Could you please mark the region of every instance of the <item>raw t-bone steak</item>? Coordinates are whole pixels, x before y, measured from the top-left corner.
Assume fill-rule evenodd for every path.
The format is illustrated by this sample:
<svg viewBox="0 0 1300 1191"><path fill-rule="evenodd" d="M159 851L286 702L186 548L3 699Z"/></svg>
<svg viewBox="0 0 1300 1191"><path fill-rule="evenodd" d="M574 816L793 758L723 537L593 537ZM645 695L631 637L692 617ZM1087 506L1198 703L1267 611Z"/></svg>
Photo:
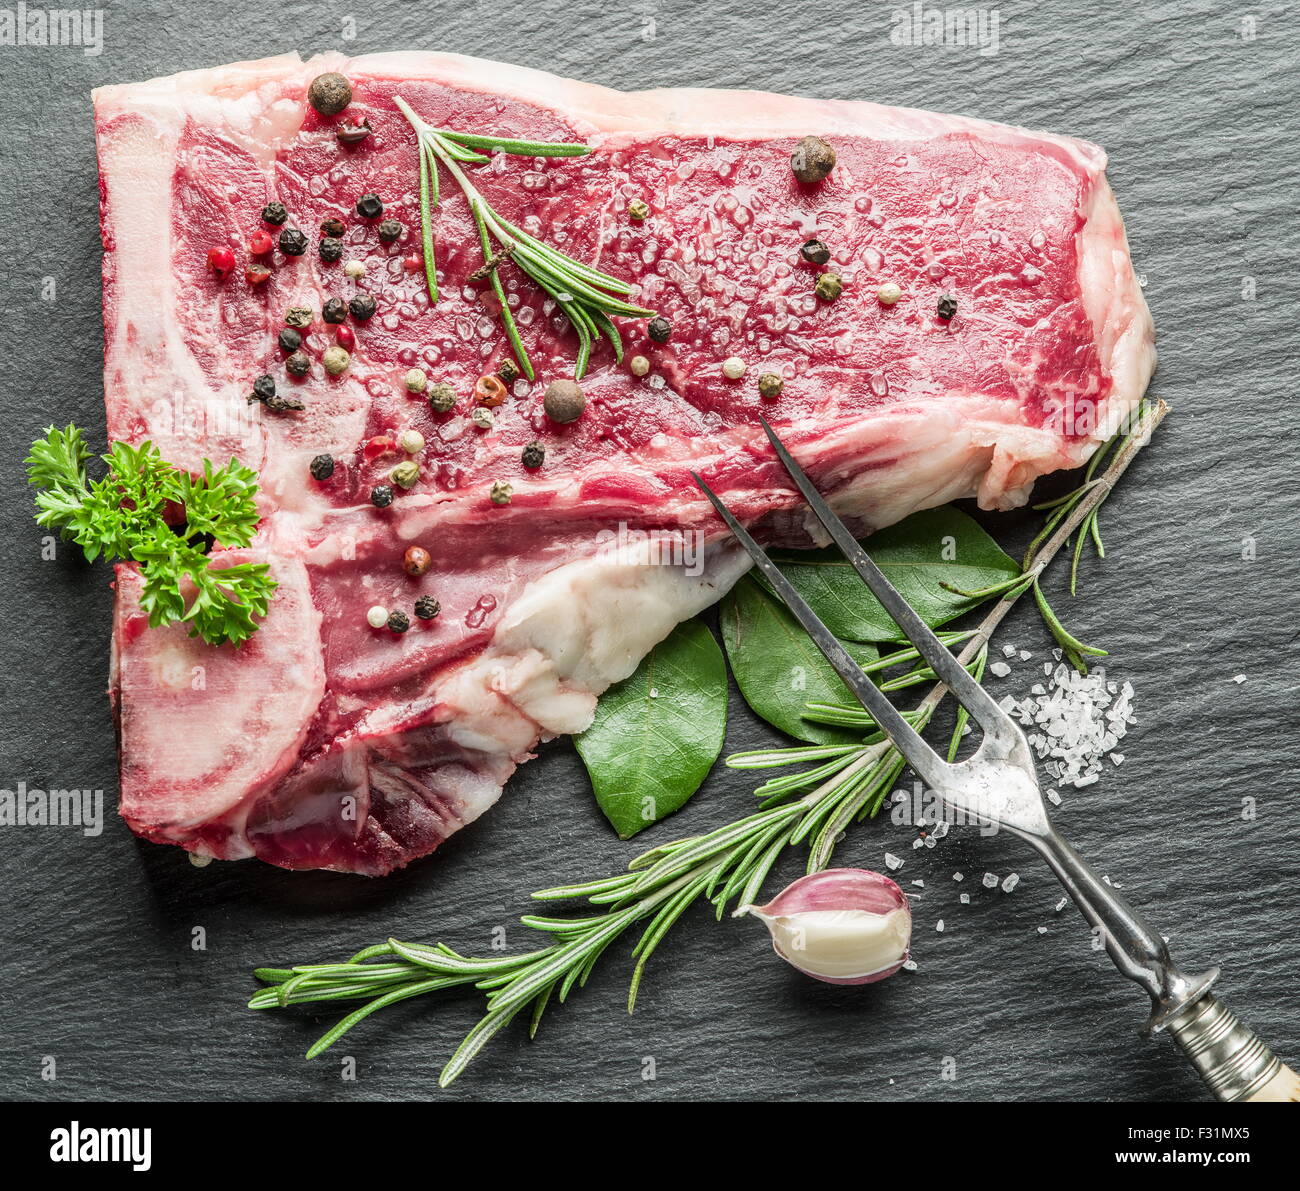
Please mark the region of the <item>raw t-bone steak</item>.
<svg viewBox="0 0 1300 1191"><path fill-rule="evenodd" d="M747 92L672 90L625 94L500 64L431 53L356 57L278 57L96 92L104 241L105 391L110 438L154 442L178 466L238 456L261 473L263 519L247 557L268 561L280 585L261 629L240 649L191 641L180 627L147 628L134 566L118 568L112 683L121 730L121 812L136 833L218 858L257 856L281 866L381 874L424 854L485 811L539 740L584 729L605 686L626 676L675 623L717 600L745 567L688 475L694 467L770 541L809 542L808 524L758 425L765 414L839 509L864 530L972 494L989 509L1020 504L1037 476L1081 463L1139 399L1153 366L1152 332L1098 148L1076 140L920 111ZM497 213L566 253L634 284L632 298L672 323L667 342L652 341L645 320L618 319L628 353L621 365L603 342L583 382L586 412L559 426L541 408L547 383L573 375L577 338L542 292L509 263L500 275L538 379L515 381L487 430L472 422L475 382L510 354L488 284L469 277L484 262L461 188L445 173L434 221L442 297L431 306L420 264L418 160L412 128L393 107L398 94L430 125L537 140L586 141L595 152L567 160L504 156L467 169ZM704 571L613 555L601 544L619 527L705 532ZM309 241L305 255L248 257L265 205L278 200ZM355 336L349 369L328 376L321 356L345 331L320 319L325 301L372 295L376 314L344 324ZM391 442L407 428L423 434L419 481L379 509L369 495L406 458ZM824 182L805 185L791 171L791 151L809 134L831 142L838 162ZM316 312L303 334L310 375L290 378L276 338L292 305ZM305 102L309 81L327 70L345 74L355 95L342 117L323 117ZM412 366L455 388L456 408L441 414L403 384ZM253 380L267 373L305 408L281 413L247 401ZM391 244L353 208L369 192L406 230ZM321 260L319 225L332 216L346 223L342 260ZM370 627L366 611L377 605L410 616L408 633ZM426 548L433 564L416 579L402 569L408 546ZM223 279L206 266L211 248L230 248L238 266ZM342 145L334 126L367 118L373 135ZM819 300L813 286L827 270L843 278L838 300ZM803 260L799 246L818 237L831 251L824 265ZM329 480L313 479L308 464L322 453L337 461ZM520 453L535 440L546 452L541 468L525 468ZM434 620L411 613L422 594L441 602ZM727 380L720 366L733 355L749 366L743 378ZM784 378L779 396L759 396L762 373ZM272 272L256 286L243 269L259 258ZM498 481L514 486L509 504L489 499ZM893 306L876 295L890 281L903 291ZM641 222L627 213L636 198L651 209ZM649 375L634 375L630 356L649 360Z"/></svg>

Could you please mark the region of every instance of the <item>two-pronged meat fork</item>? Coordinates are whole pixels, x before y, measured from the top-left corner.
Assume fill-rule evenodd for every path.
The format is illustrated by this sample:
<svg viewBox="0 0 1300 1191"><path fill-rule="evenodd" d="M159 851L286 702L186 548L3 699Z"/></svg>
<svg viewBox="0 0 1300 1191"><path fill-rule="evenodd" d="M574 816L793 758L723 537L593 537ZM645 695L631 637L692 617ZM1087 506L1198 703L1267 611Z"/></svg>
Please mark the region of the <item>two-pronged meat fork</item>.
<svg viewBox="0 0 1300 1191"><path fill-rule="evenodd" d="M702 478L695 479L765 577L853 693L923 781L961 821L994 825L1028 841L1043 857L1099 937L1120 973L1139 984L1151 997L1152 1011L1145 1030L1150 1033L1167 1029L1218 1099L1226 1101L1300 1101L1300 1079L1209 990L1219 974L1218 968L1187 974L1175 963L1162 936L1085 862L1052 826L1040 791L1030 748L1020 728L946 648L886 578L823 499L765 421L764 426L778 456L811 509L864 582L983 733L978 749L966 760L950 764L939 757L874 684Z"/></svg>

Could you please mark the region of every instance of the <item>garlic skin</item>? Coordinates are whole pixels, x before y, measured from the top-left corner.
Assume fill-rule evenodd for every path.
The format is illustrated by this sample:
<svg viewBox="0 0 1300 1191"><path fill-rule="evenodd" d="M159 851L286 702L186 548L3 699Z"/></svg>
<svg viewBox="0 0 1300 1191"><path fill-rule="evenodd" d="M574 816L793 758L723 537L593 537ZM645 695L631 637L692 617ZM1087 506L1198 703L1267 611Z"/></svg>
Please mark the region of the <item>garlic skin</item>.
<svg viewBox="0 0 1300 1191"><path fill-rule="evenodd" d="M795 881L764 906L745 906L736 913L752 913L768 926L776 954L801 972L822 982L847 985L873 983L895 973L908 958L912 924L908 898L894 881L882 874L860 869L832 869L810 874Z"/></svg>

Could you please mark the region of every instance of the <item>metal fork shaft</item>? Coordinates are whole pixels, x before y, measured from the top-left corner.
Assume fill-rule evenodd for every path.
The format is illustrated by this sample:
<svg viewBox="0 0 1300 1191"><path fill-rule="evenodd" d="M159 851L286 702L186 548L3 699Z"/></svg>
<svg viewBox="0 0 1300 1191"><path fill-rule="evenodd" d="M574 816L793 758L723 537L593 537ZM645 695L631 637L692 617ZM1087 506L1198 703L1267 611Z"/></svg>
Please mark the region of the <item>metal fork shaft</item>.
<svg viewBox="0 0 1300 1191"><path fill-rule="evenodd" d="M1152 1013L1147 1025L1147 1031L1161 1030L1170 1018L1203 996L1220 974L1217 967L1195 975L1185 973L1175 962L1163 937L1114 887L1103 881L1087 861L1053 828L1041 835L1011 829L1038 850L1097 935L1119 972L1142 987L1152 999Z"/></svg>

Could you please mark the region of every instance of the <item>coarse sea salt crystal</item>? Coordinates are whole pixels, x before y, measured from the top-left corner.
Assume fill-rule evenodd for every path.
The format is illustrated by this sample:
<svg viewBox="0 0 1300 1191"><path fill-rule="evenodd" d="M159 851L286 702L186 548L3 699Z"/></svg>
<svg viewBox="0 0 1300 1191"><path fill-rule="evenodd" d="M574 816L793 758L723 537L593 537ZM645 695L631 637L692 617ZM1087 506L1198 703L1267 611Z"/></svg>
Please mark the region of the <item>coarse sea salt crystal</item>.
<svg viewBox="0 0 1300 1191"><path fill-rule="evenodd" d="M961 904L968 905L970 904L970 895L966 893L959 894L959 900Z"/></svg>
<svg viewBox="0 0 1300 1191"><path fill-rule="evenodd" d="M935 928L936 932L941 933L944 931L945 927L944 920L940 919L935 922Z"/></svg>
<svg viewBox="0 0 1300 1191"><path fill-rule="evenodd" d="M1017 873L1011 873L1002 881L1001 886L1003 893L1011 893L1019 884L1020 878Z"/></svg>
<svg viewBox="0 0 1300 1191"><path fill-rule="evenodd" d="M998 876L987 871L983 876L982 883L984 887L992 889L996 887L998 883Z"/></svg>
<svg viewBox="0 0 1300 1191"><path fill-rule="evenodd" d="M896 871L902 867L904 863L903 859L887 851L884 855L885 864L887 868L892 871Z"/></svg>
<svg viewBox="0 0 1300 1191"><path fill-rule="evenodd" d="M952 879L956 882L960 882L964 880L964 874L960 872L954 872L952 875Z"/></svg>
<svg viewBox="0 0 1300 1191"><path fill-rule="evenodd" d="M990 673L999 678L1008 676L1011 672L1011 667L1004 662L999 661L992 663L989 667Z"/></svg>
<svg viewBox="0 0 1300 1191"><path fill-rule="evenodd" d="M1048 933L1048 928L1041 925L1037 927L1037 933L1041 935Z"/></svg>
<svg viewBox="0 0 1300 1191"><path fill-rule="evenodd" d="M1084 676L1060 661L1044 664L1044 674L1051 682L1033 684L1029 697L1000 704L1028 729L1027 738L1048 777L1057 784L1084 787L1098 780L1103 758L1112 754L1112 765L1123 764L1124 755L1112 753L1135 720L1132 710L1133 684L1108 680L1104 670L1098 669Z"/></svg>
<svg viewBox="0 0 1300 1191"><path fill-rule="evenodd" d="M904 970L910 971L916 971L918 967L917 963L913 960L909 959L901 965Z"/></svg>
<svg viewBox="0 0 1300 1191"><path fill-rule="evenodd" d="M1232 682L1239 685L1245 682L1247 676L1244 674L1237 674L1231 680Z"/></svg>
<svg viewBox="0 0 1300 1191"><path fill-rule="evenodd" d="M923 879L914 879L911 883L914 887L925 888L925 883Z"/></svg>

